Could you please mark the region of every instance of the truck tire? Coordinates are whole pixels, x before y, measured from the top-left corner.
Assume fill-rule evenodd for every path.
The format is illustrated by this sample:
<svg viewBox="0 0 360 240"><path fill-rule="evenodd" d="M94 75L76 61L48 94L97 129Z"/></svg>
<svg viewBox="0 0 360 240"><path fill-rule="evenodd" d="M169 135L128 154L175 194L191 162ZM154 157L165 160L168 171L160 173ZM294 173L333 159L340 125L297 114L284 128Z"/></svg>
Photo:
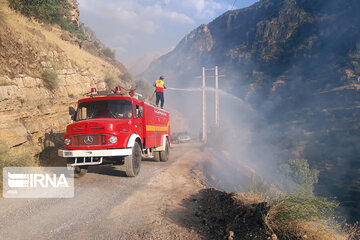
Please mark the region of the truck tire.
<svg viewBox="0 0 360 240"><path fill-rule="evenodd" d="M75 178L79 178L83 176L87 173L88 169L88 166L76 166L74 169L74 176Z"/></svg>
<svg viewBox="0 0 360 240"><path fill-rule="evenodd" d="M154 161L156 162L160 162L160 152L153 152L154 157Z"/></svg>
<svg viewBox="0 0 360 240"><path fill-rule="evenodd" d="M135 177L139 173L141 165L142 155L141 148L140 146L136 141L132 149L132 155L125 157L124 161L125 163L125 171L127 176L130 177Z"/></svg>
<svg viewBox="0 0 360 240"><path fill-rule="evenodd" d="M160 160L163 162L167 162L169 160L170 156L170 145L168 140L166 140L165 150L160 152Z"/></svg>

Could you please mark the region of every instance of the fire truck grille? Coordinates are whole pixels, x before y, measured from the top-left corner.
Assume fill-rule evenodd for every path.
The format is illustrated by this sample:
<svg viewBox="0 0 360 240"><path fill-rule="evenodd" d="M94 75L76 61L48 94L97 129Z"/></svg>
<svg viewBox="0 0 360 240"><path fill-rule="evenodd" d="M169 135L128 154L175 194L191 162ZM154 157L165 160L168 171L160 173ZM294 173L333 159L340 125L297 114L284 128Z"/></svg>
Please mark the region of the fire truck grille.
<svg viewBox="0 0 360 240"><path fill-rule="evenodd" d="M72 145L75 146L93 146L106 145L106 135L76 135L72 137Z"/></svg>

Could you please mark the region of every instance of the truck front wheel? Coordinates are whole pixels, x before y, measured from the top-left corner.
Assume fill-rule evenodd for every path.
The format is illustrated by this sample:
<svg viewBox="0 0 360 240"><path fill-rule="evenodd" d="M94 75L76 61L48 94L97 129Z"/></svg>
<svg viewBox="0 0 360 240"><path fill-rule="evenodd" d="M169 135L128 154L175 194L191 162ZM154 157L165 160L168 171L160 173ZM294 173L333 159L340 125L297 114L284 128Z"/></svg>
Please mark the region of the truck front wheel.
<svg viewBox="0 0 360 240"><path fill-rule="evenodd" d="M125 171L127 176L130 177L134 177L140 172L142 154L140 145L136 142L135 143L132 149L132 155L125 157L124 161L125 163Z"/></svg>
<svg viewBox="0 0 360 240"><path fill-rule="evenodd" d="M169 160L170 154L170 145L168 140L166 140L165 150L160 152L160 160L163 162L167 162Z"/></svg>

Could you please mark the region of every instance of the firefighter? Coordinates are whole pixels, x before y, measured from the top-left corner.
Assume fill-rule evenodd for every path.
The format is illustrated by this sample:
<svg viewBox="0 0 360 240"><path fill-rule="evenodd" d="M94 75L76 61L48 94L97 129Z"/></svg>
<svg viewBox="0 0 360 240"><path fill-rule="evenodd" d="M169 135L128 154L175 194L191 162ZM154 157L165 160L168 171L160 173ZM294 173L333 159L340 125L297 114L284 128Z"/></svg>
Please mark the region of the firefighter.
<svg viewBox="0 0 360 240"><path fill-rule="evenodd" d="M156 80L153 86L157 89L155 89L156 95L156 105L158 108L159 100L161 104L161 108L163 108L164 102L164 94L163 92L166 87L164 83L164 77L162 76L160 76L158 80Z"/></svg>

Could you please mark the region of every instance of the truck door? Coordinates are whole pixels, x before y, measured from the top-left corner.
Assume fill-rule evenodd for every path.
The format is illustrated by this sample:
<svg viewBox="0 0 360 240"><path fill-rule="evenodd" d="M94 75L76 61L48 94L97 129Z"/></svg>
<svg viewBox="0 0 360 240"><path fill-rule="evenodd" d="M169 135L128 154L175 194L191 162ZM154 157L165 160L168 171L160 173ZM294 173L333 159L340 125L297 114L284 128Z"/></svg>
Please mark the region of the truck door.
<svg viewBox="0 0 360 240"><path fill-rule="evenodd" d="M143 140L143 124L142 120L143 114L143 106L137 105L139 104L134 104L134 125L135 133L138 134Z"/></svg>

